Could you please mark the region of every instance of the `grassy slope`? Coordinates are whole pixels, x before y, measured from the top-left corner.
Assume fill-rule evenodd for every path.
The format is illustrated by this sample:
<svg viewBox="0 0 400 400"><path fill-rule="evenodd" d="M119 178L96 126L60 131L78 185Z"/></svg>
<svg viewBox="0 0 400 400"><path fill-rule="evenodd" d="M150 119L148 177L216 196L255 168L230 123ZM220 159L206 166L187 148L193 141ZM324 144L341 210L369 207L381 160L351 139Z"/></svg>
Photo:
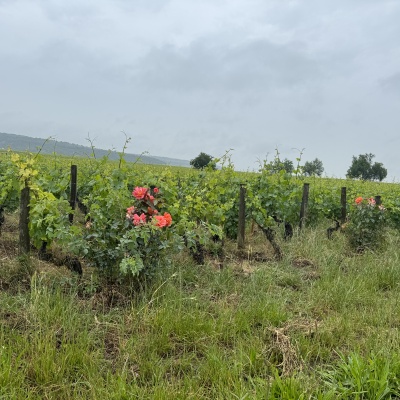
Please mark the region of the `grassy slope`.
<svg viewBox="0 0 400 400"><path fill-rule="evenodd" d="M0 240L1 273L0 278L0 398L13 399L270 399L318 398L323 399L363 399L390 398L390 388L395 388L400 378L400 360L396 354L399 348L400 300L399 237L390 235L386 252L353 256L347 249L343 234L338 234L329 242L325 236L325 227L305 231L288 242L281 242L285 256L283 261L258 263L247 260L238 261L229 252L225 270L215 270L212 265L196 266L183 253L176 259L174 269L166 272L140 294L130 294L124 286L101 287L95 274L87 270L81 283L68 272L32 258L31 263L18 262L16 255L16 227L9 215ZM264 239L257 234L250 239L249 253L258 246L267 249Z"/></svg>
<svg viewBox="0 0 400 400"><path fill-rule="evenodd" d="M48 140L40 138L34 138L27 136L3 133L0 132L0 150L10 148L14 151L30 151L34 153L41 149L42 154L52 154L56 152L61 155L72 157L77 156L81 157L91 155L93 151L98 159L107 155L110 160L119 160L118 149L108 150L93 148L89 146L84 146L62 141ZM127 162L134 162L138 161L146 164L163 165L172 165L190 167L189 160L184 160L165 157L160 157L143 154L130 154L128 153L124 155Z"/></svg>

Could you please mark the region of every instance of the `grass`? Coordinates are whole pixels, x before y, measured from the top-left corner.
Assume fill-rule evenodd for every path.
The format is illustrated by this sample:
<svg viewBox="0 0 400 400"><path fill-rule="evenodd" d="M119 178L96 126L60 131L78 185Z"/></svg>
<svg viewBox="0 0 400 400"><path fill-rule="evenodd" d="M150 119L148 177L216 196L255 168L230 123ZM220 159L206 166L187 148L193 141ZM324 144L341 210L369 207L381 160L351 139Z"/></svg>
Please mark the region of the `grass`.
<svg viewBox="0 0 400 400"><path fill-rule="evenodd" d="M86 270L81 281L68 271L35 259L17 261L15 250L15 232L6 226L0 239L1 280L0 304L0 399L281 399L380 399L399 398L400 358L397 354L400 342L398 330L400 323L400 248L398 234L389 235L385 252L354 255L348 250L344 236L337 232L333 240L326 239L325 226L306 230L288 242L280 242L284 255L283 261L255 262L250 259L238 260L229 251L225 268L218 270L211 262L203 266L194 265L188 255L182 254L175 260L173 268L164 272L140 293L132 293L123 285L104 286L93 271ZM258 234L250 239L249 254L256 248L268 251L267 243Z"/></svg>

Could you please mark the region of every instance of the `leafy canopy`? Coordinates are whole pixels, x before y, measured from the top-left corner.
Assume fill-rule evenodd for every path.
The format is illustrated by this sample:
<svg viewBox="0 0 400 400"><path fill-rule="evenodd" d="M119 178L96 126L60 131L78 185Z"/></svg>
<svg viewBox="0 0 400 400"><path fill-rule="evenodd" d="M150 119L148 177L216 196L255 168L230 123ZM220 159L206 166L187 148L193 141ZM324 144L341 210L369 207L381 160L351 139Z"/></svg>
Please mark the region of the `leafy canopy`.
<svg viewBox="0 0 400 400"><path fill-rule="evenodd" d="M196 169L202 169L211 164L212 169L216 169L215 162L213 165L213 157L203 152L201 152L198 156L190 161L190 165L194 167Z"/></svg>
<svg viewBox="0 0 400 400"><path fill-rule="evenodd" d="M267 171L272 174L276 174L281 172L282 171L286 172L284 173L292 174L294 170L294 166L292 161L286 158L284 160L280 160L280 159L278 154L274 159L273 161L267 162L265 159L261 167L260 171Z"/></svg>
<svg viewBox="0 0 400 400"><path fill-rule="evenodd" d="M372 159L376 156L371 153L367 154L358 155L358 157L353 156L352 163L347 172L347 177L352 178L364 180L377 180L381 181L386 178L387 174L387 169L382 165L384 164L378 162L372 163Z"/></svg>
<svg viewBox="0 0 400 400"><path fill-rule="evenodd" d="M322 176L324 169L322 161L317 158L316 159L310 162L309 161L305 162L304 166L303 167L303 171L304 175L309 176L314 176L314 175L318 176Z"/></svg>

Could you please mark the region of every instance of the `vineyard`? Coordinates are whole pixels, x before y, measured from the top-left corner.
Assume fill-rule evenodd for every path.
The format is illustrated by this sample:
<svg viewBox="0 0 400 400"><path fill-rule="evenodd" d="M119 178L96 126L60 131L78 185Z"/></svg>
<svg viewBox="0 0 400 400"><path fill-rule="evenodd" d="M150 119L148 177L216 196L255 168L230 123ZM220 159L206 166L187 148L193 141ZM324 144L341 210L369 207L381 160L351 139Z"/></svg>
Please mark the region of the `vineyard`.
<svg viewBox="0 0 400 400"><path fill-rule="evenodd" d="M294 229L321 224L344 224L355 198L373 196L384 202L386 222L394 229L400 229L400 187L396 184L378 184L370 182L312 178L307 179L299 174L291 175L284 173L273 174L262 168L259 173L236 173L228 157L222 160L222 169L198 171L185 168L159 167L125 163L122 154L119 162L111 162L106 158L70 159L57 156L46 157L8 152L2 154L0 169L1 179L0 206L3 211L12 212L20 208L20 212L25 214L26 231L23 235L21 247L26 253L32 244L44 254L54 240L61 245L68 243L69 252L74 256L85 259L86 263L115 274L128 273L136 275L143 269L155 267L156 259L146 266L141 262L145 255L135 243L142 241L147 253L154 253L153 245L160 249L180 251L185 245L203 263L202 253L214 242L220 242L223 247L223 238L236 239L239 234L239 248L243 248L246 222L256 224L274 245L274 237L283 225L285 239L292 235ZM133 205L133 200L141 200L138 210L150 221L153 211L161 215L166 212L173 217L173 225L168 229L155 231L152 224L142 224L133 230L133 220L126 218L127 209ZM132 195L134 188L146 188L149 195L137 198ZM21 194L29 190L28 198L24 200L26 204L21 207ZM77 216L80 223L73 223L75 212ZM239 212L241 198L243 211Z"/></svg>
<svg viewBox="0 0 400 400"><path fill-rule="evenodd" d="M74 313L76 296L82 300L102 299L102 321L96 321L93 333L102 339L106 356L105 375L100 374L99 391L108 381L117 398L320 398L394 398L400 394L393 389L400 381L400 361L392 354L399 340L392 330L399 322L394 308L398 294L399 273L391 263L396 263L400 224L400 188L399 184L307 177L298 169L290 175L282 171L274 173L261 165L258 172L237 172L227 153L219 162L222 168L201 170L127 163L122 153L119 160L39 155L8 151L0 153L0 244L5 249L13 231L18 250L13 256L18 264L29 269L27 286L31 293L30 307L37 307L36 324L47 334L56 335L44 326L45 313L54 313L51 303L64 310L58 316L57 341L69 340L79 346L71 333L85 318ZM31 371L32 398L97 398L87 381L81 384L74 372L64 365L70 376L59 376L50 370L39 378ZM362 281L361 264L376 256L369 267L370 275L380 277L379 287L371 298L390 303L381 316L384 330L377 332L372 345L367 337L350 329L352 317L358 331L365 325L357 313L375 305L360 294L371 282ZM16 325L9 322L16 311L3 311L0 315L6 327L1 330L1 342L10 343L0 352L2 367L10 368L0 378L0 397L17 398L9 395L13 386L10 370L19 362L10 346L16 339L8 339L9 332L31 323L29 319ZM37 272L31 270L32 258L40 265L53 266L63 275L55 286L39 279ZM140 362L127 350L130 337L139 337L142 333L148 336L142 346L156 340L156 350L134 348L144 357ZM93 354L89 337L85 337L86 351L73 361L82 375L86 357ZM345 335L360 335L364 350L357 353L351 350L355 340ZM118 315L131 321L117 333L117 322L106 322ZM306 370L330 362L331 368L318 376ZM391 261L382 261L382 276L375 263L391 248ZM132 315L117 309L128 302L138 308ZM0 281L3 292L13 284L4 271ZM160 372L168 361L177 363L155 377L150 364ZM375 352L390 337L387 355ZM174 307L179 307L180 325L173 326ZM312 307L301 305L303 289ZM19 300L5 301L5 309L12 309ZM382 376L371 376L377 364L382 370ZM212 377L212 373L226 375L221 383ZM97 319L100 314L98 304L91 303ZM230 318L231 312L234 327L224 329ZM207 303L192 299L211 296ZM52 379L58 379L57 389L52 390ZM62 313L70 315L69 329ZM211 347L203 340L202 336L211 338ZM345 316L345 308L352 310L351 317ZM317 264L324 265L324 272L317 270ZM112 373L116 368L123 382ZM57 347L50 352L56 358ZM355 387L348 384L351 375ZM317 389L323 381L326 389ZM157 329L167 335L158 336Z"/></svg>

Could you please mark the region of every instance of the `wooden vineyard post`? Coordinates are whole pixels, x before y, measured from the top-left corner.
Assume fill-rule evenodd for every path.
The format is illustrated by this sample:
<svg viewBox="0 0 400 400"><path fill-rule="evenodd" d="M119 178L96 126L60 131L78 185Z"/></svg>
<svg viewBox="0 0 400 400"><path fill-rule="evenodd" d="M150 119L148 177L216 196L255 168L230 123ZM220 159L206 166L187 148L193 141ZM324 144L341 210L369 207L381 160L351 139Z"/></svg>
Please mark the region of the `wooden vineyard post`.
<svg viewBox="0 0 400 400"><path fill-rule="evenodd" d="M70 200L69 202L72 210L75 210L76 201L77 193L77 166L75 165L71 165L71 183ZM69 213L69 222L72 223L73 221L73 213Z"/></svg>
<svg viewBox="0 0 400 400"><path fill-rule="evenodd" d="M241 184L240 187L239 201L238 232L237 245L239 250L243 250L244 249L245 237L245 192L246 190L244 184Z"/></svg>
<svg viewBox="0 0 400 400"><path fill-rule="evenodd" d="M342 187L341 190L341 224L344 224L346 220L347 212L347 191L346 187Z"/></svg>
<svg viewBox="0 0 400 400"><path fill-rule="evenodd" d="M30 188L27 186L21 190L20 203L19 228L19 254L22 255L30 253L30 246L29 223L29 214L30 192Z"/></svg>
<svg viewBox="0 0 400 400"><path fill-rule="evenodd" d="M305 224L307 216L307 210L309 194L309 183L304 183L303 188L303 193L301 206L300 213L300 219L299 228L301 229L305 227Z"/></svg>

